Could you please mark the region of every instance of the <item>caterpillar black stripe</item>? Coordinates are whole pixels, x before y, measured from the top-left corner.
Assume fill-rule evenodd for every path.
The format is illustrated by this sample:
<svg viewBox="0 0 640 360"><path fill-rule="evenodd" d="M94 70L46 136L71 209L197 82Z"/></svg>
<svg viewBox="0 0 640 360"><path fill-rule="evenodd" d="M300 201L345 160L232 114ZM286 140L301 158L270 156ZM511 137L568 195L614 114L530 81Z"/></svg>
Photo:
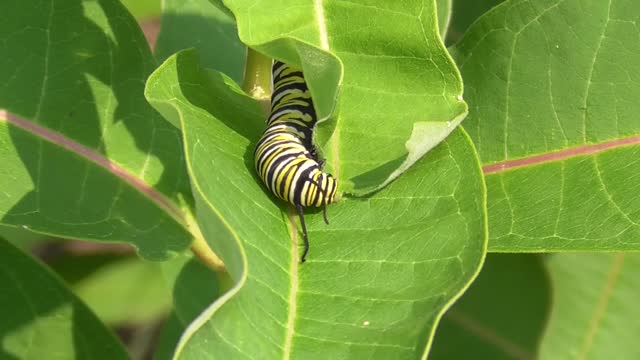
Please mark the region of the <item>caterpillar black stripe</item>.
<svg viewBox="0 0 640 360"><path fill-rule="evenodd" d="M267 128L257 145L255 152L255 166L259 176L270 190L278 197L294 205L300 217L305 248L300 262L305 261L309 248L309 241L303 211L303 207L324 207L324 219L327 224L326 206L334 201L337 188L337 179L322 170L324 162L319 159L312 141L313 132L317 122L317 118L310 92L305 81L302 71L279 61L275 61L272 68L273 91L271 97L271 111L267 123Z"/></svg>

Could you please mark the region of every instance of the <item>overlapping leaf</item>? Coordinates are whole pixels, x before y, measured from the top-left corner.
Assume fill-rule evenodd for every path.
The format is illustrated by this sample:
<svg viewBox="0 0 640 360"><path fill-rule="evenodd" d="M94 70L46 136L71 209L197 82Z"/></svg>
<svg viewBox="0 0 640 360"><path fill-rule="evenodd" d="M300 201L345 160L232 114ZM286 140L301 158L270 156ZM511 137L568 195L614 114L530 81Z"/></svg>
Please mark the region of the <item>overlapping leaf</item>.
<svg viewBox="0 0 640 360"><path fill-rule="evenodd" d="M26 250L39 243L40 243L52 240L48 236L31 232L22 228L0 225L0 237L4 239L13 245L21 249Z"/></svg>
<svg viewBox="0 0 640 360"><path fill-rule="evenodd" d="M154 356L155 360L171 359L179 341L187 327L213 302L231 288L233 285L227 273L213 271L196 258L184 253L170 261L163 263L164 276L166 281L172 285L173 289L172 294L174 310L164 326L159 345L156 349ZM214 349L210 354L216 354Z"/></svg>
<svg viewBox="0 0 640 360"><path fill-rule="evenodd" d="M155 52L158 59L164 60L178 51L192 47L197 49L205 66L225 74L240 83L243 77L244 62L246 55L246 47L239 40L234 19L222 5L214 6L210 0L165 0L163 4L162 25Z"/></svg>
<svg viewBox="0 0 640 360"><path fill-rule="evenodd" d="M160 0L146 0L142 1L138 0L122 0L121 2L136 19L150 19L158 17L162 12Z"/></svg>
<svg viewBox="0 0 640 360"><path fill-rule="evenodd" d="M72 290L107 324L141 324L159 319L168 313L171 305L171 294L159 273L161 272L160 265L156 263L146 262L136 258L132 258L109 263L97 270L89 276L82 279L73 285Z"/></svg>
<svg viewBox="0 0 640 360"><path fill-rule="evenodd" d="M441 313L476 273L484 252L483 186L473 151L462 130L457 132L388 187L367 198L346 198L329 208L331 226L324 225L321 213L310 212L306 216L312 248L307 263L300 265L297 243L299 236L294 216L287 213L285 206L266 191L253 171L253 149L262 131L264 118L259 105L242 93L226 77L203 70L193 52L182 52L166 61L149 80L146 92L148 99L167 116L182 122L188 163L195 191L198 219L209 243L223 258L232 277L237 283L233 290L218 300L189 328L178 351L181 358L199 359L214 351L220 357L289 358L380 358L415 359L425 351Z"/></svg>
<svg viewBox="0 0 640 360"><path fill-rule="evenodd" d="M128 359L127 353L115 337L57 278L39 264L4 240L0 238L0 307L3 311L0 323L0 338L2 342L0 349L0 358L11 360L32 360L49 359L53 360L80 359L106 359L111 360Z"/></svg>
<svg viewBox="0 0 640 360"><path fill-rule="evenodd" d="M165 258L169 252L185 249L191 237L181 220L181 211L176 202L189 203L189 186L184 167L179 130L166 122L146 102L143 95L144 81L155 65L145 40L135 22L118 1L67 1L50 2L26 1L3 10L0 14L0 125L0 187L0 221L7 225L22 225L37 231L66 237L100 241L126 241L138 247L143 255L150 258Z"/></svg>
<svg viewBox="0 0 640 360"><path fill-rule="evenodd" d="M461 299L445 314L434 339L434 347L429 359L490 359L494 360L523 359L535 359L538 352L538 346L544 332L551 309L551 285L541 257L535 255L513 254L490 254L486 260L481 273Z"/></svg>
<svg viewBox="0 0 640 360"><path fill-rule="evenodd" d="M540 359L564 359L568 358L589 359L599 359L608 358L626 360L637 359L640 355L640 346L635 335L640 333L640 324L636 319L640 317L638 305L640 301L640 279L638 275L640 268L640 253L612 253L610 254L556 254L551 257L548 266L554 290L553 299L554 307L547 330L540 347Z"/></svg>
<svg viewBox="0 0 640 360"><path fill-rule="evenodd" d="M451 8L451 17L445 40L447 45L453 44L460 40L470 25L479 17L495 6L504 1L505 0L475 0L473 1L453 1Z"/></svg>
<svg viewBox="0 0 640 360"><path fill-rule="evenodd" d="M438 27L441 38L444 40L446 36L451 18L452 8L452 0L436 0L437 13Z"/></svg>
<svg viewBox="0 0 640 360"><path fill-rule="evenodd" d="M227 274L223 272L216 272L206 266L198 259L187 254L182 254L168 262L163 263L164 280L172 286L172 294L174 306L174 310L179 320L185 327L191 322L212 302L218 297L228 290L232 285Z"/></svg>
<svg viewBox="0 0 640 360"><path fill-rule="evenodd" d="M465 82L465 97L470 103L470 115L465 124L479 151L487 176L491 236L490 251L525 251L617 249L640 249L640 173L640 123L638 116L640 105L636 100L640 93L640 31L634 24L640 15L640 3L630 0L601 1L597 0L513 0L500 5L480 19L453 50Z"/></svg>
<svg viewBox="0 0 640 360"><path fill-rule="evenodd" d="M462 86L458 72L440 40L434 0L393 2L347 1L330 1L292 0L275 3L268 1L226 0L225 4L234 12L242 41L268 55L303 67L321 120L333 113L333 117L319 126L316 139L328 160L328 170L342 180L342 188L348 192L362 194L378 189L402 172L446 137L465 116L467 108L461 98ZM335 104L339 92L339 102Z"/></svg>

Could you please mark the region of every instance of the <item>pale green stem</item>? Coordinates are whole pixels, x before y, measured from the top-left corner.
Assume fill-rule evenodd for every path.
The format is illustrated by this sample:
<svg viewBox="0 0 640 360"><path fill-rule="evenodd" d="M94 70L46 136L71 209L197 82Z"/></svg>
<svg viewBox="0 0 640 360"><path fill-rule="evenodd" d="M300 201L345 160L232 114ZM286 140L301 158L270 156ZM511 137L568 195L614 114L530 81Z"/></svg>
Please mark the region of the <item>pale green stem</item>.
<svg viewBox="0 0 640 360"><path fill-rule="evenodd" d="M221 259L217 256L209 246L201 234L199 236L195 236L193 241L191 245L191 250L197 258L198 258L206 265L210 268L217 272L225 272L226 270L225 266ZM197 229L199 232L199 228L192 229L192 232Z"/></svg>
<svg viewBox="0 0 640 360"><path fill-rule="evenodd" d="M263 105L268 102L271 90L271 71L272 59L250 48L248 48L247 57L245 68L243 86L242 85L244 91L255 99L261 102Z"/></svg>
<svg viewBox="0 0 640 360"><path fill-rule="evenodd" d="M217 272L226 272L225 266L222 260L215 254L206 241L191 211L185 210L184 213L185 214L184 219L187 228L194 238L190 248L194 255L199 259L207 266ZM183 209L188 209L189 208L183 205Z"/></svg>

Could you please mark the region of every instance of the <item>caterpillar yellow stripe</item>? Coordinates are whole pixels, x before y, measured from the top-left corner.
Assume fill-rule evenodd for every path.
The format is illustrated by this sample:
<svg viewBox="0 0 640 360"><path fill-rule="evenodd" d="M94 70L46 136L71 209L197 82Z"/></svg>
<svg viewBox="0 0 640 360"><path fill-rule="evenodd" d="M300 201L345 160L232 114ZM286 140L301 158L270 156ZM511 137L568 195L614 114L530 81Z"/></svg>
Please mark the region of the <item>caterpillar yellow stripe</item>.
<svg viewBox="0 0 640 360"><path fill-rule="evenodd" d="M279 198L293 204L300 217L305 247L300 261L305 262L309 249L309 241L303 211L304 207L324 207L324 218L327 225L326 206L334 202L338 184L337 179L330 174L323 172L323 162L319 159L312 141L313 132L317 122L317 117L311 96L305 80L302 71L279 61L274 61L272 69L273 91L271 97L271 111L267 121L267 128L257 145L254 158L257 173L269 190Z"/></svg>

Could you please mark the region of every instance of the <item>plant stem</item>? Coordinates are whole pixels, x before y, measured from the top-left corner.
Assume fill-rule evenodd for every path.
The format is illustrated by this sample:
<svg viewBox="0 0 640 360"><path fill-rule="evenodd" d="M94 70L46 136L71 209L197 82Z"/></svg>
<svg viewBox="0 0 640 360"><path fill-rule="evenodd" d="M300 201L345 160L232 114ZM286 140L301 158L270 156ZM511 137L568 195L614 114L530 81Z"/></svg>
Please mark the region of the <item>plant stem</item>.
<svg viewBox="0 0 640 360"><path fill-rule="evenodd" d="M185 214L184 219L187 227L194 238L190 248L194 255L202 261L207 266L217 272L227 272L223 262L213 251L209 246L200 230L199 226L191 211L185 210ZM183 206L184 210L188 207Z"/></svg>
<svg viewBox="0 0 640 360"><path fill-rule="evenodd" d="M245 67L243 87L242 87L244 91L257 100L264 102L268 100L271 92L271 69L272 59L250 48L248 48L247 58Z"/></svg>
<svg viewBox="0 0 640 360"><path fill-rule="evenodd" d="M194 254L197 257L206 265L210 268L217 272L225 272L226 270L225 266L221 259L217 256L209 246L202 236L196 236L191 246L191 250Z"/></svg>

